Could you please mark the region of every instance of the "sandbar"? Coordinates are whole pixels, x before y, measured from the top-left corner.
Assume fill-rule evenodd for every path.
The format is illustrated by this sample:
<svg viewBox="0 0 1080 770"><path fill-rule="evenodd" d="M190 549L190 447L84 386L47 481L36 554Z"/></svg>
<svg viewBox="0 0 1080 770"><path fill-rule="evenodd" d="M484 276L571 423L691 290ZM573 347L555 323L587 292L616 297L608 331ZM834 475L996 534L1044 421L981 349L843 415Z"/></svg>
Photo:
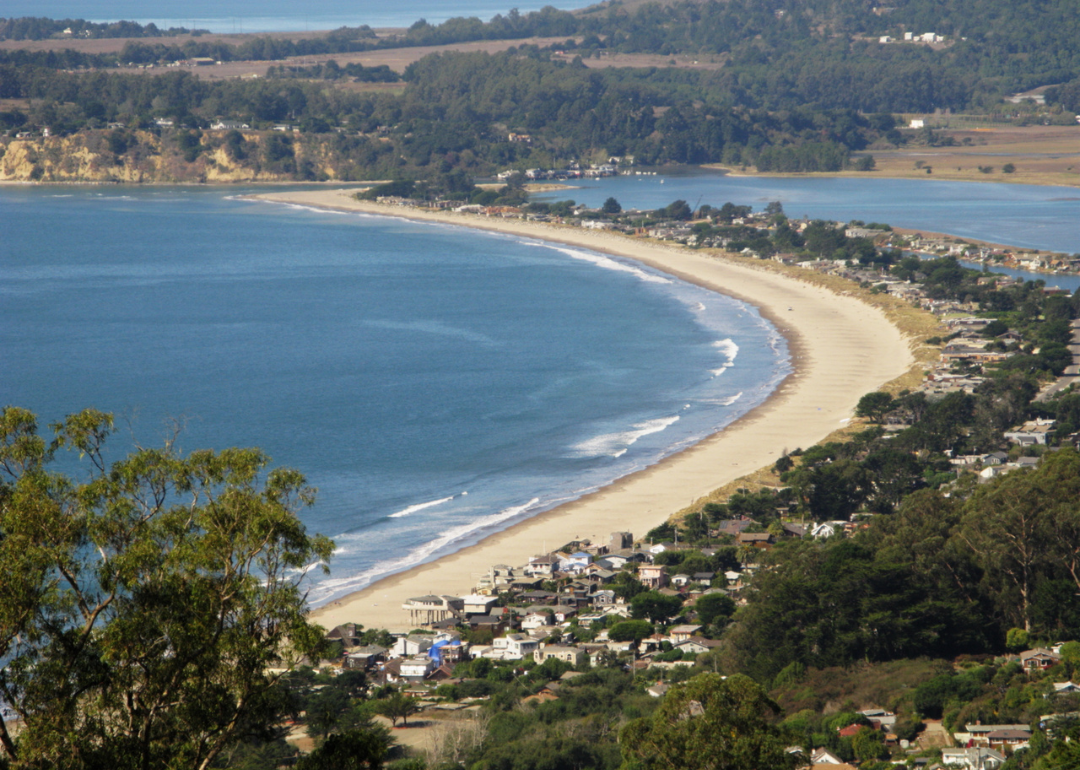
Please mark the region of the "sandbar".
<svg viewBox="0 0 1080 770"><path fill-rule="evenodd" d="M429 594L465 595L494 564L521 565L546 547L549 551L579 537L605 541L612 532L629 531L639 538L672 514L726 483L774 462L785 451L811 446L850 420L858 398L906 372L914 361L910 342L882 311L851 296L837 294L811 282L700 251L598 231L477 215L432 212L357 201L350 190L322 190L299 192L278 192L253 196L261 200L382 215L477 228L565 243L636 260L681 278L755 305L788 339L794 371L765 403L696 445L584 497L527 520L454 553L381 580L364 589L312 611L312 619L329 628L350 621L372 628L408 629L408 618L401 605L411 597Z"/></svg>

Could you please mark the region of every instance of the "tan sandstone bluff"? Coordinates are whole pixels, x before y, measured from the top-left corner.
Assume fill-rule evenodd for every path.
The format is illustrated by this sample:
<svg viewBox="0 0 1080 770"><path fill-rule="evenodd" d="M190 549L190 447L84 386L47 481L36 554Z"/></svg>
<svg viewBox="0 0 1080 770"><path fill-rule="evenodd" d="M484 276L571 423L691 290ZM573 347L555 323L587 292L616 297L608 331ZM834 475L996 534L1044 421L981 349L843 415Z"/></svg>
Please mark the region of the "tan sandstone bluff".
<svg viewBox="0 0 1080 770"><path fill-rule="evenodd" d="M701 252L587 230L472 215L444 214L358 202L345 190L260 194L260 200L395 216L492 230L570 244L634 259L697 284L750 302L778 327L788 340L795 370L770 399L727 428L684 451L580 499L534 517L453 554L388 578L312 612L315 620L328 628L351 620L370 628L405 629L409 621L401 605L414 595L468 593L493 564L519 565L541 552L580 537L606 539L610 532L631 531L637 538L681 508L728 482L775 461L783 451L813 445L851 418L858 398L906 372L914 361L907 341L879 310L860 301L786 276L717 258Z"/></svg>

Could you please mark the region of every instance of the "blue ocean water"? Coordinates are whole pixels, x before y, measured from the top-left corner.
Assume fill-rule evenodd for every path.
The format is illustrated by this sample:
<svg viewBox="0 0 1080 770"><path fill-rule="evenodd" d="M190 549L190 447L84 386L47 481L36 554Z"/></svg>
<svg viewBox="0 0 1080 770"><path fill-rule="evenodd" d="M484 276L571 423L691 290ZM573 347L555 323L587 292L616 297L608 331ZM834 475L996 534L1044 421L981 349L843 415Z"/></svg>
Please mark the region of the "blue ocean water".
<svg viewBox="0 0 1080 770"><path fill-rule="evenodd" d="M486 534L570 499L693 443L761 402L789 370L785 341L751 307L624 261L560 245L391 219L315 211L237 199L235 190L132 188L0 188L0 403L30 407L47 423L88 405L117 413L121 429L115 443L126 452L132 438L153 446L180 421L182 449L260 446L280 465L297 467L320 489L318 505L304 514L309 528L335 538L339 546L329 579L319 577L311 596L317 603L362 587L378 577L473 543Z"/></svg>
<svg viewBox="0 0 1080 770"><path fill-rule="evenodd" d="M1080 254L1080 188L1066 187L887 179L730 177L718 172L697 171L661 176L624 176L574 182L575 188L536 195L538 200L570 199L596 207L612 195L626 208L657 208L682 198L692 206L707 204L719 206L728 201L762 210L769 201L780 201L789 217L807 216L848 222L853 219L951 234L1027 248L1036 248Z"/></svg>
<svg viewBox="0 0 1080 770"><path fill-rule="evenodd" d="M464 3L447 3L436 0L404 0L390 5L364 0L345 2L341 0L309 0L299 3L288 0L154 0L33 0L6 0L0 8L0 16L15 17L81 18L99 22L130 20L145 24L152 22L163 28L174 27L199 28L221 33L321 30L366 24L374 28L408 26L422 18L433 24L455 17L477 17L487 21L497 14L505 15L514 7L523 13L551 6L564 10L573 10L590 4L584 0L529 0L523 3L510 3L506 0L469 0Z"/></svg>

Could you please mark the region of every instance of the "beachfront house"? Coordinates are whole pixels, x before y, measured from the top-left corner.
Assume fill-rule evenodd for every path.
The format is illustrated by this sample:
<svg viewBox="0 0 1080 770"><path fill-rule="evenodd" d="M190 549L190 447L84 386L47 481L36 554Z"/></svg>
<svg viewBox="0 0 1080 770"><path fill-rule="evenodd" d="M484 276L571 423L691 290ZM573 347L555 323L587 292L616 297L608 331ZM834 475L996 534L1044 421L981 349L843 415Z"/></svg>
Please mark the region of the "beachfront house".
<svg viewBox="0 0 1080 770"><path fill-rule="evenodd" d="M409 613L410 623L414 626L429 626L443 621L460 618L464 609L464 603L461 598L447 595L428 595L409 599L402 607Z"/></svg>

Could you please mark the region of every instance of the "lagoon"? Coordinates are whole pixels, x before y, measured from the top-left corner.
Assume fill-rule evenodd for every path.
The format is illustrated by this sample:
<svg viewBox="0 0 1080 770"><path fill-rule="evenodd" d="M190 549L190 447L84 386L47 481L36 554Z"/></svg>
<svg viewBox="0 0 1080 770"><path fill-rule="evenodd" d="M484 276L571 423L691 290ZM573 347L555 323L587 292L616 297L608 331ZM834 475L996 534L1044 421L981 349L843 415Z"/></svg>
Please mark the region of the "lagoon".
<svg viewBox="0 0 1080 770"><path fill-rule="evenodd" d="M686 200L693 208L706 203L717 207L726 202L752 206L759 211L770 201L781 201L788 216L820 218L847 222L854 219L984 240L1019 247L1080 254L1080 189L1068 187L869 178L789 177L737 177L718 172L696 171L658 176L623 176L573 182L574 188L535 195L535 199L550 201L570 198L595 207L612 195L626 208L652 209L679 199Z"/></svg>

